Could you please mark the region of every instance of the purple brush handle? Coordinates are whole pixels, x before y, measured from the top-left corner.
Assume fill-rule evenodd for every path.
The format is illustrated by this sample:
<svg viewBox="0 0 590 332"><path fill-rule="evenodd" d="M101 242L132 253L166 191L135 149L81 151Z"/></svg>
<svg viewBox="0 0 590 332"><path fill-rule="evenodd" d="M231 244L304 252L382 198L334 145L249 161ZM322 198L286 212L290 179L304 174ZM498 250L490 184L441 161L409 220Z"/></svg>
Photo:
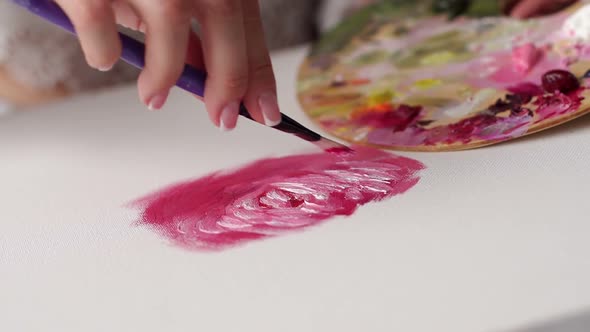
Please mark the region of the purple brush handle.
<svg viewBox="0 0 590 332"><path fill-rule="evenodd" d="M73 34L77 34L69 18L57 4L50 0L11 0L16 4L25 8L34 14L43 18L64 29ZM181 88L198 96L204 97L205 81L208 74L189 65L185 65L184 69L176 85ZM142 70L145 65L145 45L142 43L124 34L119 33L122 44L122 52L121 59L130 64ZM305 140L312 142L316 142L321 140L322 136L310 130L291 118L284 114L281 114L282 118L281 122L272 128L288 133L293 134ZM253 120L245 106L241 103L240 110L240 115L249 119Z"/></svg>
<svg viewBox="0 0 590 332"><path fill-rule="evenodd" d="M52 1L46 0L12 0L17 4L27 9L31 12L61 27L71 33L75 35L75 30L72 23L62 9ZM142 70L145 65L145 48L144 44L124 34L119 33L122 44L122 52L121 59L130 64ZM203 97L206 78L206 73L195 68L189 65L186 65L176 85L181 88L196 95Z"/></svg>

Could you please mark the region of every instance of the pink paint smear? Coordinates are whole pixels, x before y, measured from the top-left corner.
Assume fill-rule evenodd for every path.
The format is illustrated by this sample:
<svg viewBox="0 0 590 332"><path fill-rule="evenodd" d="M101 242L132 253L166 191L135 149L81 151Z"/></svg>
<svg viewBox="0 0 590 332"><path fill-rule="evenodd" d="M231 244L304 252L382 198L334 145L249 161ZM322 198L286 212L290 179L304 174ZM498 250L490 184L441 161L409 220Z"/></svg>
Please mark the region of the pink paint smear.
<svg viewBox="0 0 590 332"><path fill-rule="evenodd" d="M381 151L357 146L353 153L321 153L260 160L237 170L213 173L200 179L175 185L139 200L134 205L142 209L140 224L151 227L175 245L194 250L220 250L253 241L286 234L313 226L335 216L347 216L353 214L359 206L375 201L380 201L406 192L419 182L419 171L425 168L420 162Z"/></svg>
<svg viewBox="0 0 590 332"><path fill-rule="evenodd" d="M546 48L538 48L531 44L527 44L515 48L509 52L501 52L493 54L473 62L469 72L472 76L469 80L474 86L482 88L490 88L505 89L513 85L524 82L531 82L536 84L540 84L543 76L546 72L556 69L568 69L559 56L548 53ZM494 69L491 74L479 76L483 69L488 69L490 68Z"/></svg>

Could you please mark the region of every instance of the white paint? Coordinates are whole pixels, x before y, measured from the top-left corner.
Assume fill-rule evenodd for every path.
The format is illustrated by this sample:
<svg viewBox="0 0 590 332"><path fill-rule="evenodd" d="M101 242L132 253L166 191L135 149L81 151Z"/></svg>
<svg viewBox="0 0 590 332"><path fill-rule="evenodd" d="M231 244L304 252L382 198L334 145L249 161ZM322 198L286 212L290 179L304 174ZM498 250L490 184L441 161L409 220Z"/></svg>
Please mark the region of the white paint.
<svg viewBox="0 0 590 332"><path fill-rule="evenodd" d="M461 118L474 112L479 111L478 106L484 102L496 93L496 90L492 89L482 89L477 92L473 97L458 105L453 107L451 107L444 111L445 115L452 118Z"/></svg>
<svg viewBox="0 0 590 332"><path fill-rule="evenodd" d="M567 37L576 39L582 41L590 41L590 5L585 5L569 17L565 22L563 26L563 31Z"/></svg>

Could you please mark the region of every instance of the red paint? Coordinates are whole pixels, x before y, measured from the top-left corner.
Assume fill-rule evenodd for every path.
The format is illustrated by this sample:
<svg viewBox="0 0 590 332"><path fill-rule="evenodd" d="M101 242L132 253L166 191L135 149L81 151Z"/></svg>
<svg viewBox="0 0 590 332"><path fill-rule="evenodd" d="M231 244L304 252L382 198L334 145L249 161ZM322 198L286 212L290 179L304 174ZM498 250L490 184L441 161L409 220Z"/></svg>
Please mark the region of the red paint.
<svg viewBox="0 0 590 332"><path fill-rule="evenodd" d="M475 140L492 141L502 141L525 135L533 124L574 113L581 107L582 93L587 88L580 85L578 78L569 71L558 69L542 73L542 86L526 81L511 85L507 89L510 93L490 106L467 118L459 119L453 123L433 126L422 106L403 106L395 107L388 103L372 108L361 109L351 115L351 120L372 129L367 136L367 141L372 144L387 146L409 146L469 143ZM333 122L333 126L340 125Z"/></svg>
<svg viewBox="0 0 590 332"><path fill-rule="evenodd" d="M207 250L222 249L250 241L288 233L306 228L338 215L349 216L360 206L373 201L379 201L407 191L419 181L418 172L425 167L417 161L377 150L365 148L355 148L354 153L322 153L261 160L234 171L214 173L197 180L179 184L139 200L136 205L142 208L141 224L149 225L177 245L190 249Z"/></svg>
<svg viewBox="0 0 590 332"><path fill-rule="evenodd" d="M515 88L520 90L523 95L508 95L505 100L499 100L494 104L467 118L459 119L455 122L432 127L429 121L420 121L420 119L428 119L422 107L389 107L391 115L382 111L382 107L372 112L367 117L353 116L352 121L371 119L363 124L373 129L367 136L367 140L373 144L389 146L393 145L408 146L425 145L432 146L443 144L469 143L475 140L503 140L524 135L533 120L533 114L527 109L523 108L523 103L528 102L533 98L526 93L536 90L529 85ZM499 114L510 112L510 116L499 116ZM419 113L398 110L414 110ZM396 119L395 123L390 119ZM378 121L384 119L382 123Z"/></svg>
<svg viewBox="0 0 590 332"><path fill-rule="evenodd" d="M533 103L538 107L536 112L538 116L537 122L543 121L549 119L556 117L574 113L580 108L583 98L581 94L585 89L580 89L572 93L566 94L558 92L548 95L541 96Z"/></svg>
<svg viewBox="0 0 590 332"><path fill-rule="evenodd" d="M389 103L384 103L384 104L360 110L356 112L352 115L352 119L356 124L376 128L390 128L395 131L402 131L417 121L423 110L422 106L415 106L403 105L395 106Z"/></svg>
<svg viewBox="0 0 590 332"><path fill-rule="evenodd" d="M580 83L575 75L568 71L564 70L551 70L543 75L542 80L542 84L544 89L549 93L559 92L564 93L569 93L575 91L580 88Z"/></svg>

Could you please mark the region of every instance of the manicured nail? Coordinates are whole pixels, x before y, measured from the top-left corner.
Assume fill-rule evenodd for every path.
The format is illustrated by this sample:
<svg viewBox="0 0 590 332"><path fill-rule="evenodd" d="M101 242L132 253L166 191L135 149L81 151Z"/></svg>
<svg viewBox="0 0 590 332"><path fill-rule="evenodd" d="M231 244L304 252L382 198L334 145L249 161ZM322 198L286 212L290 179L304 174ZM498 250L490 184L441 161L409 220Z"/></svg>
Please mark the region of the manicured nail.
<svg viewBox="0 0 590 332"><path fill-rule="evenodd" d="M265 124L272 127L278 125L281 121L281 115L278 104L276 95L273 93L264 93L259 98L259 105L261 109Z"/></svg>
<svg viewBox="0 0 590 332"><path fill-rule="evenodd" d="M94 69L102 72L106 72L111 70L114 66L114 64L108 65L102 65L96 64L99 62L97 61L93 61L87 57L86 58L86 62L88 65L90 67Z"/></svg>
<svg viewBox="0 0 590 332"><path fill-rule="evenodd" d="M112 70L113 66L111 65L112 66L98 67L97 69L102 72L107 72L111 70Z"/></svg>
<svg viewBox="0 0 590 332"><path fill-rule="evenodd" d="M232 130L236 127L239 114L239 102L230 102L222 111L220 117L220 129L223 131L228 131Z"/></svg>
<svg viewBox="0 0 590 332"><path fill-rule="evenodd" d="M152 111L156 110L160 110L164 105L167 99L169 92L164 92L166 93L160 93L155 95L149 99L147 103L148 109Z"/></svg>

